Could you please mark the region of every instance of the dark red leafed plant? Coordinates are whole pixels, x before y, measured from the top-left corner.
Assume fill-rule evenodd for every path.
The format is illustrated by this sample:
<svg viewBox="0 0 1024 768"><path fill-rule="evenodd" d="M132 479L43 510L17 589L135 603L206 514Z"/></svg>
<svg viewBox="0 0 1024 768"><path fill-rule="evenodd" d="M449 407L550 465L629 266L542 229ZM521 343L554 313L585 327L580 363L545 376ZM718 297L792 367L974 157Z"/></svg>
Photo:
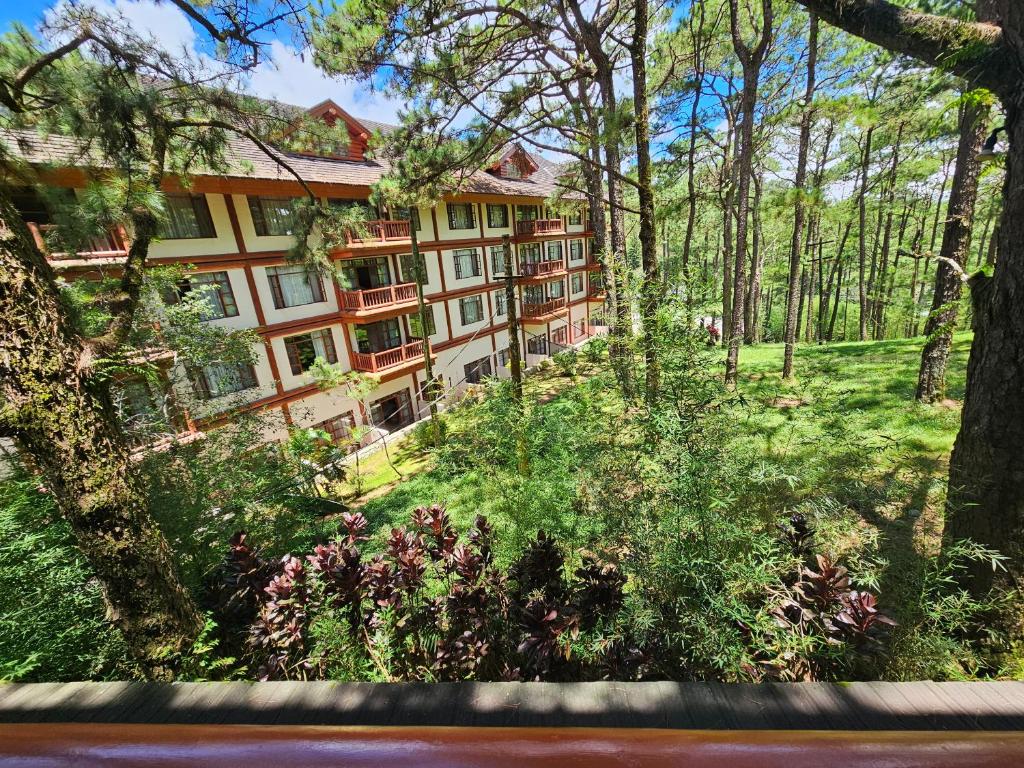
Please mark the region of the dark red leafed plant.
<svg viewBox="0 0 1024 768"><path fill-rule="evenodd" d="M840 602L842 607L831 620L829 626L834 633L852 643L860 650L876 650L881 644L881 640L890 627L896 626L896 622L878 611L876 597L870 593L854 590L842 596Z"/></svg>

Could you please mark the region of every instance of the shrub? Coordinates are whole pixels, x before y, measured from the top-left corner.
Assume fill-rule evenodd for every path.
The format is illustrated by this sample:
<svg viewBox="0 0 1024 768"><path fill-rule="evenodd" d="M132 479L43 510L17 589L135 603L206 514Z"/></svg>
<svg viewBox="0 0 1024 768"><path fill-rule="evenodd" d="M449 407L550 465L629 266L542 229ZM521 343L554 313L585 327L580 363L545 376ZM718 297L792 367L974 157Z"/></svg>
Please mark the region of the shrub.
<svg viewBox="0 0 1024 768"><path fill-rule="evenodd" d="M563 376L574 377L577 372L578 355L576 349L566 349L555 354L553 357L554 362Z"/></svg>
<svg viewBox="0 0 1024 768"><path fill-rule="evenodd" d="M384 552L366 552L366 521L361 514L344 514L341 535L302 559L288 555L272 568L253 551L243 533L235 536L223 572L234 606L247 606L252 615L247 658L259 679L305 679L311 677L370 677L386 680L576 680L623 674L630 658L615 631L615 619L624 602L625 578L615 566L587 556L577 568L568 566L556 542L541 531L506 571L493 560L493 529L482 516L460 537L443 506L417 507L411 517L411 526L392 529ZM262 595L254 605L252 595Z"/></svg>

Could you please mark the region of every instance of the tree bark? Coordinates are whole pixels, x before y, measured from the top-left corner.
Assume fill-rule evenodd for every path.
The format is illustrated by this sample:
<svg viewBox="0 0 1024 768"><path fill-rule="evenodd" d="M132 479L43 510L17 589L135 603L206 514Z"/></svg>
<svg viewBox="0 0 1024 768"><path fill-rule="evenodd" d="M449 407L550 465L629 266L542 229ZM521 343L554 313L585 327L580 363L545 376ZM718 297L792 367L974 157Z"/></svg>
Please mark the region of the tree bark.
<svg viewBox="0 0 1024 768"><path fill-rule="evenodd" d="M858 286L859 294L859 338L862 342L867 340L868 303L866 277L866 229L867 225L866 200L872 140L875 127L871 125L865 135L861 163L861 182L858 196L859 238Z"/></svg>
<svg viewBox="0 0 1024 768"><path fill-rule="evenodd" d="M737 382L739 347L744 335L747 243L750 188L754 148L754 128L760 71L773 35L773 12L771 0L761 0L762 25L755 48L750 48L743 40L739 17L738 0L729 0L731 26L734 49L741 62L743 70L743 85L740 105L742 120L740 131L740 150L737 159L737 195L736 250L734 262L732 320L726 362L725 381L726 387L735 388Z"/></svg>
<svg viewBox="0 0 1024 768"><path fill-rule="evenodd" d="M102 586L110 620L122 631L130 650L151 678L170 678L177 656L188 649L200 630L203 622L178 576L168 544L149 515L145 492L130 458L129 446L115 416L105 377L96 375L90 364L90 353L73 324L57 287L57 277L35 245L9 197L0 192L0 375L0 424L31 455L43 473L48 489L75 534L76 542Z"/></svg>
<svg viewBox="0 0 1024 768"><path fill-rule="evenodd" d="M964 108L960 121L960 136L940 259L937 267L931 311L925 325L925 342L921 358L916 395L916 399L923 402L934 402L944 396L946 370L962 291L962 282L958 273L945 259L950 259L965 268L970 255L971 239L981 166L977 158L987 135L989 107L980 105L969 105Z"/></svg>

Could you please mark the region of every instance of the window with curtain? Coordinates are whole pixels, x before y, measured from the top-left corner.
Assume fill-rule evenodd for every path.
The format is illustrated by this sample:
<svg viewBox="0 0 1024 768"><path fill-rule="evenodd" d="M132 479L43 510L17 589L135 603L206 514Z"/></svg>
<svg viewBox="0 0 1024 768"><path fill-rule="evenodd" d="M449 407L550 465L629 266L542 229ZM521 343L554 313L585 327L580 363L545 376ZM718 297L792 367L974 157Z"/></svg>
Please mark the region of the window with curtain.
<svg viewBox="0 0 1024 768"><path fill-rule="evenodd" d="M541 259L541 247L540 243L529 243L519 245L520 263L538 263Z"/></svg>
<svg viewBox="0 0 1024 768"><path fill-rule="evenodd" d="M524 290L524 302L528 304L540 304L545 302L543 288L538 285L527 285Z"/></svg>
<svg viewBox="0 0 1024 768"><path fill-rule="evenodd" d="M165 210L166 218L161 224L158 235L163 239L192 239L217 237L205 195L177 194L168 194L165 199Z"/></svg>
<svg viewBox="0 0 1024 768"><path fill-rule="evenodd" d="M448 203L447 206L449 229L454 230L472 229L476 226L474 205L470 203Z"/></svg>
<svg viewBox="0 0 1024 768"><path fill-rule="evenodd" d="M548 284L548 290L550 298L555 299L564 297L564 283L561 281Z"/></svg>
<svg viewBox="0 0 1024 768"><path fill-rule="evenodd" d="M254 368L251 364L237 363L215 363L204 366L195 377L196 390L202 399L211 399L257 387L257 380Z"/></svg>
<svg viewBox="0 0 1024 768"><path fill-rule="evenodd" d="M401 254L399 258L401 275L401 282L416 282L416 273L414 264L412 254ZM419 257L420 266L423 272L424 281L428 283L429 279L426 264L426 260L424 255L420 252Z"/></svg>
<svg viewBox="0 0 1024 768"><path fill-rule="evenodd" d="M418 313L409 315L409 337L416 339L424 339L421 328L420 317ZM425 306L427 333L428 336L436 334L436 328L432 306Z"/></svg>
<svg viewBox="0 0 1024 768"><path fill-rule="evenodd" d="M182 298L194 291L199 291L203 301L204 306L201 313L201 319L205 321L237 316L239 313L228 276L227 271L217 271L194 274L190 275L179 283L177 290L177 298Z"/></svg>
<svg viewBox="0 0 1024 768"><path fill-rule="evenodd" d="M248 196L248 202L256 234L262 236L293 235L295 226L293 203L295 199L287 197L280 197Z"/></svg>
<svg viewBox="0 0 1024 768"><path fill-rule="evenodd" d="M481 261L479 253L476 249L460 249L453 251L453 256L456 279L462 279L481 275Z"/></svg>
<svg viewBox="0 0 1024 768"><path fill-rule="evenodd" d="M462 325L469 325L483 320L483 304L481 295L470 296L459 300L460 316Z"/></svg>
<svg viewBox="0 0 1024 768"><path fill-rule="evenodd" d="M566 346L566 342L567 330L565 326L563 326L556 329L552 330L551 334L552 342L555 346Z"/></svg>
<svg viewBox="0 0 1024 768"><path fill-rule="evenodd" d="M547 261L557 261L562 259L562 241L551 241L547 243Z"/></svg>
<svg viewBox="0 0 1024 768"><path fill-rule="evenodd" d="M528 353L536 355L547 355L547 340L546 336L536 336L528 338L527 349Z"/></svg>
<svg viewBox="0 0 1024 768"><path fill-rule="evenodd" d="M569 244L570 260L574 261L583 260L583 240L571 240Z"/></svg>
<svg viewBox="0 0 1024 768"><path fill-rule="evenodd" d="M355 421L353 413L349 412L328 419L318 424L316 428L321 430L327 433L334 444L348 444L351 439L351 434L355 427ZM355 446L349 446L349 450L354 450Z"/></svg>
<svg viewBox="0 0 1024 768"><path fill-rule="evenodd" d="M291 371L294 375L299 375L310 369L317 358L322 358L328 363L337 363L337 356L332 334L330 329L322 329L309 333L285 338L285 345L289 360Z"/></svg>
<svg viewBox="0 0 1024 768"><path fill-rule="evenodd" d="M505 275L504 254L504 246L490 246L490 256L492 268L492 276Z"/></svg>
<svg viewBox="0 0 1024 768"><path fill-rule="evenodd" d="M506 205L494 204L487 204L487 222L489 227L494 228L503 228L509 226L508 208Z"/></svg>
<svg viewBox="0 0 1024 768"><path fill-rule="evenodd" d="M279 309L321 302L326 301L322 282L320 276L312 269L303 265L286 265L267 268L267 275L271 290L275 308Z"/></svg>
<svg viewBox="0 0 1024 768"><path fill-rule="evenodd" d="M517 221L533 221L540 218L538 206L528 206L516 205L516 217Z"/></svg>
<svg viewBox="0 0 1024 768"><path fill-rule="evenodd" d="M583 291L583 276L577 273L572 275L572 293L579 293Z"/></svg>
<svg viewBox="0 0 1024 768"><path fill-rule="evenodd" d="M505 316L507 311L507 306L505 292L499 291L494 293L495 313L496 316Z"/></svg>

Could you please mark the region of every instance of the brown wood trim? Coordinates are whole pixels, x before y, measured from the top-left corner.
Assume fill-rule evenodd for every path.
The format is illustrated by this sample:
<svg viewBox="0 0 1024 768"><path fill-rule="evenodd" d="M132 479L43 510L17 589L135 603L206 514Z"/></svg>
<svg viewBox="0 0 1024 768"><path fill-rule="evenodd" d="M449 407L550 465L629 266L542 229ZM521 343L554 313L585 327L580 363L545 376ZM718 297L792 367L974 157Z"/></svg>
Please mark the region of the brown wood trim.
<svg viewBox="0 0 1024 768"><path fill-rule="evenodd" d="M233 198L232 194L223 195L231 226L234 237L239 254L246 254L247 250Z"/></svg>

